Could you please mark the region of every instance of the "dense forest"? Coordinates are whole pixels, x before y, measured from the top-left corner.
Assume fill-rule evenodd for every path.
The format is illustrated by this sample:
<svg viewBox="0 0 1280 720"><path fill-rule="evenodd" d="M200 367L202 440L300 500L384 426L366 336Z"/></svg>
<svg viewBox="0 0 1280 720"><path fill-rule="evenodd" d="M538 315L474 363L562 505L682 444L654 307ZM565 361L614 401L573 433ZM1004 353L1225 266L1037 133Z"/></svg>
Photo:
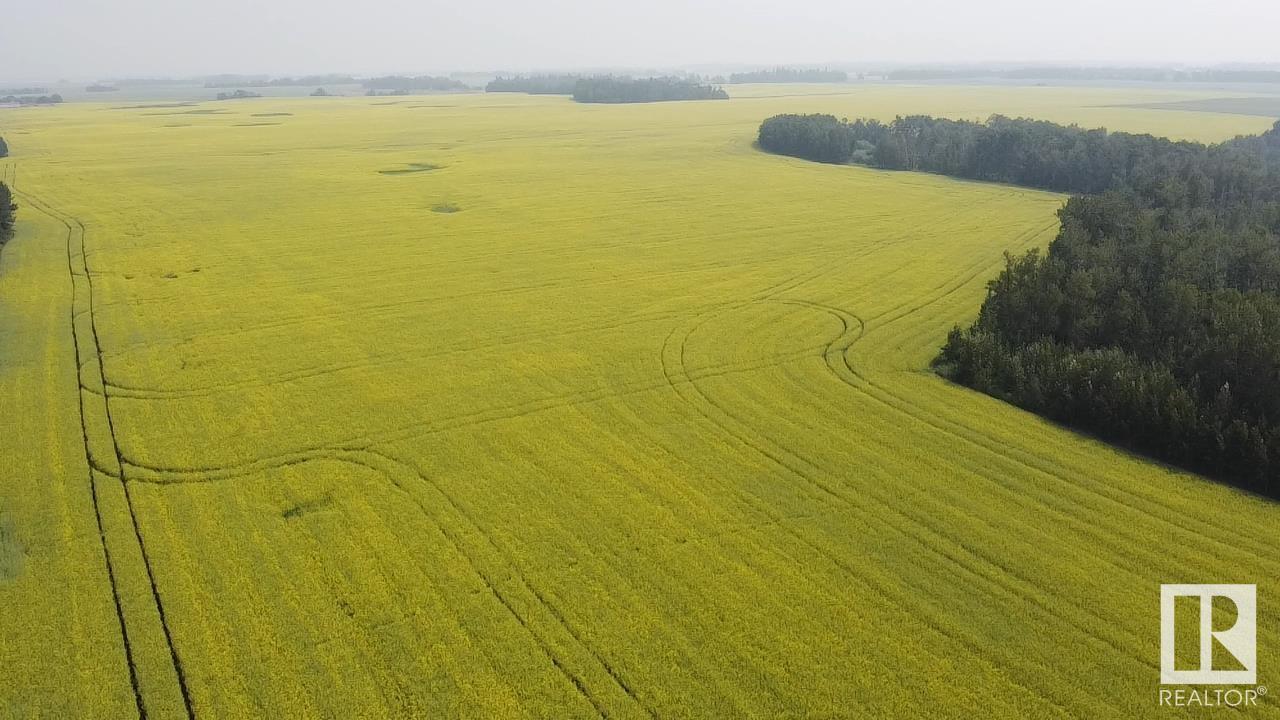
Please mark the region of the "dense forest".
<svg viewBox="0 0 1280 720"><path fill-rule="evenodd" d="M385 76L365 79L361 83L364 88L372 90L413 91L417 90L440 91L465 90L470 89L467 85L459 81L447 77L437 76L418 76L414 77L398 76Z"/></svg>
<svg viewBox="0 0 1280 720"><path fill-rule="evenodd" d="M855 134L850 124L831 115L823 114L798 115L793 113L770 117L761 124L758 134L758 143L761 149L773 153L793 156L820 162L835 163L847 163L853 159L855 144Z"/></svg>
<svg viewBox="0 0 1280 720"><path fill-rule="evenodd" d="M1280 496L1280 278L1280 123L1266 133L1213 146L996 116L983 123L908 116L887 124L872 120L842 121L828 115L771 117L760 127L759 144L763 149L828 162L857 162L881 168L918 170L1076 193L1060 212L1061 230L1047 251L1009 257L972 326L953 330L938 360L938 369L957 381L1126 446L1272 496Z"/></svg>
<svg viewBox="0 0 1280 720"><path fill-rule="evenodd" d="M729 76L728 83L839 83L848 81L848 74L843 71L823 69L797 69L782 67L778 67L773 69L739 73L733 73Z"/></svg>
<svg viewBox="0 0 1280 720"><path fill-rule="evenodd" d="M728 94L718 86L669 77L639 79L616 77L597 77L578 79L573 92L573 100L583 103L636 103L666 101L728 99Z"/></svg>
<svg viewBox="0 0 1280 720"><path fill-rule="evenodd" d="M573 95L578 81L583 77L579 75L535 75L531 76L497 77L485 86L485 92L515 92L531 94L546 94Z"/></svg>

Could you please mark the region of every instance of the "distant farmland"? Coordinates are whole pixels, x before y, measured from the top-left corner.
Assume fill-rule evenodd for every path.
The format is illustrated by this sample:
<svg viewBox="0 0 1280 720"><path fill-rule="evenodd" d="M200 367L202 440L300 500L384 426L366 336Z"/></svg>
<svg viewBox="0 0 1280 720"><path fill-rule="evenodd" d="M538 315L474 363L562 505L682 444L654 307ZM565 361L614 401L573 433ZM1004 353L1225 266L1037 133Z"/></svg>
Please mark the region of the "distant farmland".
<svg viewBox="0 0 1280 720"><path fill-rule="evenodd" d="M1266 129L1270 119L1114 106L1194 100L1193 93L1048 89L871 87L837 91L745 86L726 102L603 107L518 95L247 100L181 109L181 118L140 107L81 104L0 114L12 154L0 166L21 205L17 238L0 254L0 382L7 421L0 437L0 716L297 717L1167 717L1157 704L1160 582L1257 582L1260 667L1280 667L1280 552L1257 541L1277 527L1276 505L1121 452L939 379L927 367L952 325L972 319L1005 252L1046 245L1057 229L1058 194L767 156L751 147L760 119L786 111L889 118L915 112L975 118L994 112L1209 140Z"/></svg>
<svg viewBox="0 0 1280 720"><path fill-rule="evenodd" d="M1197 99L1168 102L1159 102L1133 105L1132 107L1152 109L1245 115L1273 118L1280 118L1280 96L1259 96L1255 97L1230 97Z"/></svg>

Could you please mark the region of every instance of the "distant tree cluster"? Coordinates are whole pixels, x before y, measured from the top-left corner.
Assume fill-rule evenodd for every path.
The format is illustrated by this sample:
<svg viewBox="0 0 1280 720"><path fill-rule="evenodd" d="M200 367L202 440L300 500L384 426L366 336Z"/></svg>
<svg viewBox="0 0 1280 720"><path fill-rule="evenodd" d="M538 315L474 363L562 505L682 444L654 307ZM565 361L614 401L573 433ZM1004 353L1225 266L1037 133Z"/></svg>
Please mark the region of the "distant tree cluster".
<svg viewBox="0 0 1280 720"><path fill-rule="evenodd" d="M118 87L138 87L157 86L182 84L191 80L185 81L167 77L144 77L142 78L119 78L111 79L110 82Z"/></svg>
<svg viewBox="0 0 1280 720"><path fill-rule="evenodd" d="M419 76L415 77L399 76L386 76L366 79L361 82L362 86L368 90L380 90L403 91L407 93L411 91L454 91L470 89L467 85L457 80L440 76Z"/></svg>
<svg viewBox="0 0 1280 720"><path fill-rule="evenodd" d="M778 66L773 69L739 73L733 73L729 76L728 83L840 83L848 81L848 74L844 71L824 69L797 69Z"/></svg>
<svg viewBox="0 0 1280 720"><path fill-rule="evenodd" d="M574 87L573 100L583 103L641 103L645 102L728 99L728 94L720 87L688 80L670 77L637 79L624 77L596 77L579 79Z"/></svg>
<svg viewBox="0 0 1280 720"><path fill-rule="evenodd" d="M50 95L41 95L37 96L29 95L10 95L0 98L0 104L14 104L26 106L33 105L44 105L59 104L65 101L60 94L55 93Z"/></svg>
<svg viewBox="0 0 1280 720"><path fill-rule="evenodd" d="M12 237L16 214L17 206L14 204L11 192L6 183L0 182L0 244L6 242Z"/></svg>
<svg viewBox="0 0 1280 720"><path fill-rule="evenodd" d="M1280 497L1280 123L1263 135L1240 138L1213 146L996 116L983 123L908 116L887 124L817 115L772 117L760 127L761 148L828 162L856 161L882 168L915 170L1078 193L1060 212L1061 230L1047 251L1008 258L1006 270L993 282L976 323L952 331L938 361L939 369L959 382L1111 440L1260 492Z"/></svg>
<svg viewBox="0 0 1280 720"><path fill-rule="evenodd" d="M227 88L320 87L339 85L362 85L366 90L383 91L403 91L407 94L413 91L453 91L471 89L465 84L452 78L436 76L383 76L363 79L341 74L325 74L274 78L264 76L222 75L206 77L203 85L207 88Z"/></svg>
<svg viewBox="0 0 1280 720"><path fill-rule="evenodd" d="M92 93L111 92L115 92L119 90L119 87L113 85L101 83L97 83L86 86L85 91Z"/></svg>
<svg viewBox="0 0 1280 720"><path fill-rule="evenodd" d="M987 79L1088 81L1197 82L1232 83L1280 83L1280 71L1269 70L1221 69L1198 69L1106 67L1040 66L1012 68L905 68L888 72L886 76L891 81L906 82Z"/></svg>
<svg viewBox="0 0 1280 720"><path fill-rule="evenodd" d="M332 94L323 87L319 87L309 94L313 97L327 97Z"/></svg>
<svg viewBox="0 0 1280 720"><path fill-rule="evenodd" d="M0 96L41 95L48 94L48 89L43 87L26 87L22 88L16 88L0 89Z"/></svg>
<svg viewBox="0 0 1280 720"><path fill-rule="evenodd" d="M230 100L256 98L261 97L261 94L255 92L238 89L233 92L221 92L217 93L216 98L218 100Z"/></svg>
<svg viewBox="0 0 1280 720"><path fill-rule="evenodd" d="M566 95L574 94L578 81L583 77L578 75L535 75L529 76L497 77L485 86L485 92L514 92L531 94Z"/></svg>
<svg viewBox="0 0 1280 720"><path fill-rule="evenodd" d="M0 158L8 157L9 151L8 146L6 142L3 137L0 137Z"/></svg>
<svg viewBox="0 0 1280 720"><path fill-rule="evenodd" d="M759 145L766 151L828 162L854 162L886 169L921 171L1065 192L1096 193L1119 187L1134 187L1147 194L1158 194L1158 187L1172 181L1156 172L1190 168L1208 151L1203 145L1154 137L1059 125L1049 122L993 116L984 123L919 116L900 117L887 124L874 120L843 121L828 115L782 115L767 119L759 128ZM1199 170L1188 170L1187 189L1192 202L1202 203L1211 191L1208 178Z"/></svg>
<svg viewBox="0 0 1280 720"><path fill-rule="evenodd" d="M206 79L204 87L212 89L243 87L300 87L330 85L354 84L358 82L355 78L347 75L331 74L294 77L266 78L258 76L248 76L226 75L216 76Z"/></svg>
<svg viewBox="0 0 1280 720"><path fill-rule="evenodd" d="M829 114L814 114L808 115L787 114L771 117L763 122L758 131L758 145L768 152L798 157L819 162L834 163L846 163L852 160L855 146L855 134L848 123Z"/></svg>

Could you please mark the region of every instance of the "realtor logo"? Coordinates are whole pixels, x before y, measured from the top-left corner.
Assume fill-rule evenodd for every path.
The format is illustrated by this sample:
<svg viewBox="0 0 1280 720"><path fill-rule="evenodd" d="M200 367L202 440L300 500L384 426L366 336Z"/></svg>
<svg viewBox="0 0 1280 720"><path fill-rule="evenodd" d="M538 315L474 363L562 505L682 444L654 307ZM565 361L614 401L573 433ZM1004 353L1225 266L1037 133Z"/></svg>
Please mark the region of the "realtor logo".
<svg viewBox="0 0 1280 720"><path fill-rule="evenodd" d="M1256 584L1162 584L1161 589L1161 683L1201 685L1212 684L1256 684L1256 627L1257 621ZM1197 669L1177 669L1175 648L1177 637L1175 618L1176 597L1199 597L1199 640ZM1236 605L1235 623L1228 627L1220 627L1229 616L1221 613L1218 618L1213 617L1214 598L1225 598ZM1224 651L1236 659L1231 665L1238 669L1213 669L1216 644L1220 660Z"/></svg>

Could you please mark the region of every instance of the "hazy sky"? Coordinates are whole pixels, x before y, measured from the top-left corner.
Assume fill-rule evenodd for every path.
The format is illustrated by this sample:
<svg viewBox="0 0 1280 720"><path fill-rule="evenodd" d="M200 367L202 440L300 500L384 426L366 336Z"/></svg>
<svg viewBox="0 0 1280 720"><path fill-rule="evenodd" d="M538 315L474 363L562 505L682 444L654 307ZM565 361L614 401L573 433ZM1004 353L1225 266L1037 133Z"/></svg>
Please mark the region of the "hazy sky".
<svg viewBox="0 0 1280 720"><path fill-rule="evenodd" d="M516 0L128 0L0 0L0 78L11 80L98 79L112 76L247 73L375 72L561 68L617 66L672 67L703 63L816 63L840 61L965 62L1001 61L1180 62L1280 62L1280 0L655 0L539 0L535 2Z"/></svg>

